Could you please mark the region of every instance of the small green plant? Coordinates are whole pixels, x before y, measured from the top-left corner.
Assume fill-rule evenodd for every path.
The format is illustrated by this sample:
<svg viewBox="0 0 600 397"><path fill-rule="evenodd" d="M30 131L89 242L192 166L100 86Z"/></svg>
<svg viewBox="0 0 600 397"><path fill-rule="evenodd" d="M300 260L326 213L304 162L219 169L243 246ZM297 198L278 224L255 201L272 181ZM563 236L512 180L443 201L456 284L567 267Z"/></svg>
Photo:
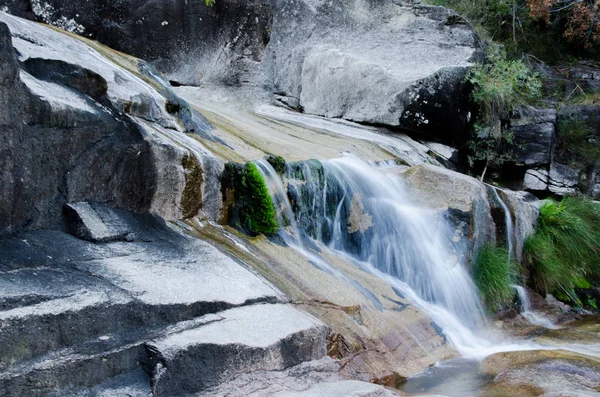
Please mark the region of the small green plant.
<svg viewBox="0 0 600 397"><path fill-rule="evenodd" d="M474 280L480 291L487 306L490 311L495 311L507 306L511 301L515 292L512 286L516 277L516 265L508 260L508 251L504 248L490 244L486 244L480 248L475 265L473 270Z"/></svg>
<svg viewBox="0 0 600 397"><path fill-rule="evenodd" d="M263 177L254 163L248 163L242 176L242 186L244 189L246 202L243 207L242 212L242 219L246 227L250 230L256 233L262 233L267 235L271 235L276 233L278 229L278 224L276 220L276 212L269 192Z"/></svg>
<svg viewBox="0 0 600 397"><path fill-rule="evenodd" d="M513 157L512 148L513 134L502 126L509 119L516 108L536 100L541 96L542 84L538 74L534 73L520 60L508 60L505 50L497 44L489 44L488 49L487 63L477 65L467 74L466 81L473 85L472 100L478 107L478 120L475 126L475 135L469 143L470 153L469 159L472 165L477 161L485 160L485 166L481 177L482 181L489 166L498 166Z"/></svg>
<svg viewBox="0 0 600 397"><path fill-rule="evenodd" d="M574 290L578 287L593 284L597 285L600 280L600 206L588 199L573 197L563 199L561 202L548 201L541 207L536 233L526 240L524 248L524 261L530 273L530 282L535 290L542 294L551 292L560 299L578 303Z"/></svg>
<svg viewBox="0 0 600 397"><path fill-rule="evenodd" d="M212 7L215 3L216 0L205 0L206 7L207 6Z"/></svg>

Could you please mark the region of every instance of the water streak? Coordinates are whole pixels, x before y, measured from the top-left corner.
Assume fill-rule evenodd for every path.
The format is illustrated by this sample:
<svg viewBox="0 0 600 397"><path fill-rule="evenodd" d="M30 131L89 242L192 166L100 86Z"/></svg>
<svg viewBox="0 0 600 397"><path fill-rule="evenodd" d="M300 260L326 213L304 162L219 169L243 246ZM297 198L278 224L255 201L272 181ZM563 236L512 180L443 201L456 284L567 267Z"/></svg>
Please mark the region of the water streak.
<svg viewBox="0 0 600 397"><path fill-rule="evenodd" d="M557 329L560 328L549 319L542 314L533 310L529 297L525 288L520 286L514 285L513 287L516 289L521 303L521 315L531 323L549 329Z"/></svg>
<svg viewBox="0 0 600 397"><path fill-rule="evenodd" d="M499 204L503 211L505 220L505 230L507 243L508 255L508 261L510 262L515 257L514 246L513 242L515 238L514 225L511 214L507 206L498 193L497 189L490 185L490 189L497 203Z"/></svg>

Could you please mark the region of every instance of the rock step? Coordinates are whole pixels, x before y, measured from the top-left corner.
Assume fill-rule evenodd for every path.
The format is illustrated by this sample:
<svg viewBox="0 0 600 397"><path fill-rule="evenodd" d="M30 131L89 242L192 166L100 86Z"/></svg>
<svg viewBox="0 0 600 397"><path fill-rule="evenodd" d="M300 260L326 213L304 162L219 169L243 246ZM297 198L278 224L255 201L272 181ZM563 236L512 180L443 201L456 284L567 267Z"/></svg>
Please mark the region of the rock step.
<svg viewBox="0 0 600 397"><path fill-rule="evenodd" d="M0 313L0 370L44 355L50 352L68 348L105 335L130 335L136 337L155 334L157 329L162 329L173 324L240 306L258 303L274 303L278 301L276 297L266 297L249 300L239 305L234 305L228 302L197 302L189 304L176 304L154 305L134 300L126 301L126 297L120 301L113 296L110 302L92 300L90 305L80 305L76 302L69 302L73 306L61 307L62 299L47 301L45 305L62 308L56 312L41 310L39 306L20 308Z"/></svg>
<svg viewBox="0 0 600 397"><path fill-rule="evenodd" d="M329 329L314 317L298 311L289 305L276 304L272 305L255 305L231 310L221 313L223 320L213 322L205 326L170 335L152 344L162 354L163 364L166 368L155 385L155 390L158 395L172 396L199 391L233 379L240 374L260 370L282 370L299 364L303 362L318 359L326 355L326 337Z"/></svg>
<svg viewBox="0 0 600 397"><path fill-rule="evenodd" d="M92 387L143 368L153 379L148 378L148 387L153 384L156 396L168 396L194 392L230 380L239 374L259 369L280 370L324 356L327 328L317 320L285 304L257 304L227 310L217 314L211 314L189 321L182 322L160 330L155 330L134 341L132 335L117 337L104 336L71 348L53 352L41 358L12 366L0 374L0 397L41 396L73 396L73 389Z"/></svg>

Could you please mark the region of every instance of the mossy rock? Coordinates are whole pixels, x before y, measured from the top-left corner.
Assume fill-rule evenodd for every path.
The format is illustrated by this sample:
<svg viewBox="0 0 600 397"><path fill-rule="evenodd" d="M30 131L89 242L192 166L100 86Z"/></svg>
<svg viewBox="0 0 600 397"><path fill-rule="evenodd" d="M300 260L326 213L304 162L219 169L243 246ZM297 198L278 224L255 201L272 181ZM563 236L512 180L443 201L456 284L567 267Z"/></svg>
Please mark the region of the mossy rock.
<svg viewBox="0 0 600 397"><path fill-rule="evenodd" d="M276 211L264 179L255 164L249 163L244 166L233 163L228 163L221 178L223 198L229 203L226 211L228 224L251 234L259 234L272 235L278 232L279 227L276 217ZM234 201L230 200L233 192Z"/></svg>
<svg viewBox="0 0 600 397"><path fill-rule="evenodd" d="M202 206L202 193L203 171L200 164L194 155L187 153L182 159L182 165L184 169L185 179L185 187L182 196L181 203L183 218L186 219L197 215Z"/></svg>

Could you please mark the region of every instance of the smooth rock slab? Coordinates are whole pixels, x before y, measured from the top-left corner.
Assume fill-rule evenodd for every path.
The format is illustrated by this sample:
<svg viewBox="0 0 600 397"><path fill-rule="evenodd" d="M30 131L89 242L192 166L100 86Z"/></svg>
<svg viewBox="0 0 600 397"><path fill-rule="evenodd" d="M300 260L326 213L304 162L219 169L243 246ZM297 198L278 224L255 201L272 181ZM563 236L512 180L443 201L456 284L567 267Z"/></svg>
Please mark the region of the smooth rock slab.
<svg viewBox="0 0 600 397"><path fill-rule="evenodd" d="M199 391L233 379L239 374L259 370L283 370L301 363L323 357L326 353L325 344L328 328L313 317L298 311L289 305L277 304L264 304L232 309L219 313L220 319L202 327L181 332L155 342L151 345L161 352L166 369L155 386L158 395L176 395Z"/></svg>

